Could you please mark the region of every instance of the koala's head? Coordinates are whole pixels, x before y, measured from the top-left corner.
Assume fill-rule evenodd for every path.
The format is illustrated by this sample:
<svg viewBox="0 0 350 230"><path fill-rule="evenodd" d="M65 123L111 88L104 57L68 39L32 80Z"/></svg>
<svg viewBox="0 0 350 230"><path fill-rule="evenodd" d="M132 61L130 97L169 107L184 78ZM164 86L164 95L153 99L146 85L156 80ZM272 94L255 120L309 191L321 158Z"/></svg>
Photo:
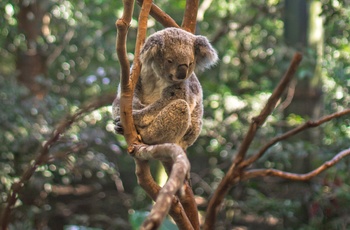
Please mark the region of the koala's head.
<svg viewBox="0 0 350 230"><path fill-rule="evenodd" d="M216 51L212 47L206 37L202 36L197 36L178 28L168 28L157 32L150 36L146 41L141 51L140 60L143 68L147 68L147 70L152 70L158 77L166 79L168 81L182 81L190 77L195 69L203 70L213 65L218 59Z"/></svg>

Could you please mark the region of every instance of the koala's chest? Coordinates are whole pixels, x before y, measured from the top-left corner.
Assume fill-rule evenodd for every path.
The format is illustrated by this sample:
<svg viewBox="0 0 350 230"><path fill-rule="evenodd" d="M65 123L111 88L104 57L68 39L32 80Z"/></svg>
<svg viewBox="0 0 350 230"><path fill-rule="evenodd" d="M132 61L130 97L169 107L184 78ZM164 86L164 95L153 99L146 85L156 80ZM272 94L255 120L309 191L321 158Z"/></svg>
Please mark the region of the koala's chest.
<svg viewBox="0 0 350 230"><path fill-rule="evenodd" d="M163 89L165 89L169 84L161 79L158 80L150 81L145 80L143 81L142 82L142 89L143 93L142 98L142 103L146 105L147 105L151 104L160 99L162 95Z"/></svg>

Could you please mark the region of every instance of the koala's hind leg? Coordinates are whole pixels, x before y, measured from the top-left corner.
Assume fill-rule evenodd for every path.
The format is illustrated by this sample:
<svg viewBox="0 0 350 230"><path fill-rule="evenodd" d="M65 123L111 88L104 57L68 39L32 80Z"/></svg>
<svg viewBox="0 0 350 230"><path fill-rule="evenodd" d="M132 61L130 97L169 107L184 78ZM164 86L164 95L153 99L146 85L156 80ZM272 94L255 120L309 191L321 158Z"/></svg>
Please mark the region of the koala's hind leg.
<svg viewBox="0 0 350 230"><path fill-rule="evenodd" d="M179 142L185 134L187 130L190 125L191 120L190 113L190 109L188 103L181 99L177 99L179 100L175 100L162 109L157 115L151 124L146 127L142 128L138 130L142 138L144 143L149 144L174 143L179 143Z"/></svg>

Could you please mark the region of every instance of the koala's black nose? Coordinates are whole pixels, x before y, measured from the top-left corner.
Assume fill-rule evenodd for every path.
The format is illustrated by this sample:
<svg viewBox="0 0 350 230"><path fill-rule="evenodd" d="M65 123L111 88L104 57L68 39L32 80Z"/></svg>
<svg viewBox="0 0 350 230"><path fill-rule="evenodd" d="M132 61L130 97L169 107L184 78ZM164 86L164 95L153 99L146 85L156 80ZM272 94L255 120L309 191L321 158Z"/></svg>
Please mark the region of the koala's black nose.
<svg viewBox="0 0 350 230"><path fill-rule="evenodd" d="M176 75L177 79L185 79L187 77L187 73L188 67L186 64L183 64L178 66Z"/></svg>

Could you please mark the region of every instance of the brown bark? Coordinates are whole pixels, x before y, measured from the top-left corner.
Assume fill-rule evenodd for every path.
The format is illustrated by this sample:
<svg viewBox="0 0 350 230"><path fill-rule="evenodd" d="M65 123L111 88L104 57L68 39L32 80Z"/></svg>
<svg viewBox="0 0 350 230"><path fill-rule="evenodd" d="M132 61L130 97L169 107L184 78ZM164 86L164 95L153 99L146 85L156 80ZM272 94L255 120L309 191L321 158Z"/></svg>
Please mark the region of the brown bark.
<svg viewBox="0 0 350 230"><path fill-rule="evenodd" d="M196 22L199 4L199 0L186 0L186 6L183 18L183 21L181 26L183 29L192 33L195 33L196 26Z"/></svg>

